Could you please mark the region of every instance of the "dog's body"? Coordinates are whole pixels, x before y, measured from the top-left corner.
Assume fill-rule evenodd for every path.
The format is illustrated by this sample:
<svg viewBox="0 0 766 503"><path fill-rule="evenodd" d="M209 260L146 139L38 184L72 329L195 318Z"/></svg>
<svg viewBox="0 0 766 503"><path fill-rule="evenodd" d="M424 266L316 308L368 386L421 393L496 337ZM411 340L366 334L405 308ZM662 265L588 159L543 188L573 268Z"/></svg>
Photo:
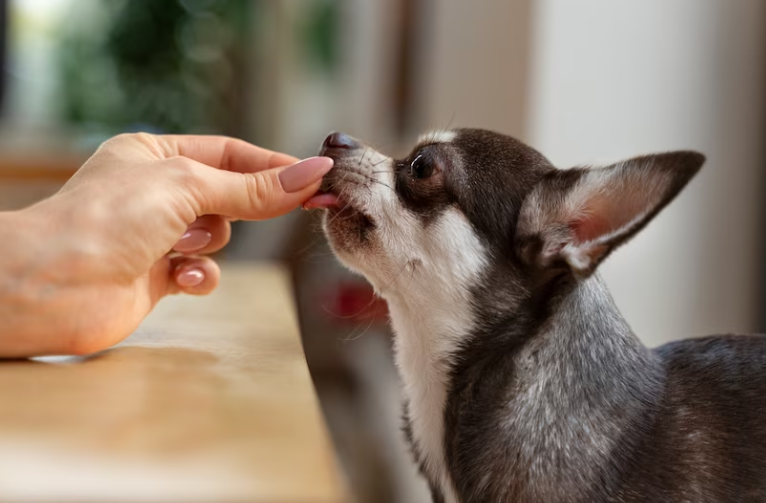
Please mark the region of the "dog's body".
<svg viewBox="0 0 766 503"><path fill-rule="evenodd" d="M404 385L406 433L436 502L705 502L766 501L766 338L731 336L676 342L650 352L629 329L594 270L610 252L637 232L679 192L704 162L700 154L681 152L636 158L607 168L556 170L539 153L511 138L480 130L460 130L427 137L406 160L392 160L346 136L334 133L325 142L322 154L334 157L337 166L326 178L328 193L316 199L329 208L324 225L334 251L347 266L365 275L388 302L395 334L396 362Z"/></svg>

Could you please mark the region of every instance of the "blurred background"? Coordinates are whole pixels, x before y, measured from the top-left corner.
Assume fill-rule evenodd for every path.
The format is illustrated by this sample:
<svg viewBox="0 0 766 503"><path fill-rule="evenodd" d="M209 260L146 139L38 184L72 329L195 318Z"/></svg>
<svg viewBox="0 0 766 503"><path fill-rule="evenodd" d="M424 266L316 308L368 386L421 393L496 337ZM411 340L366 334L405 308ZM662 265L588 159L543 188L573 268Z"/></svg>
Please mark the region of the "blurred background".
<svg viewBox="0 0 766 503"><path fill-rule="evenodd" d="M519 137L539 149L559 166L612 162L636 154L673 149L696 149L708 155L709 163L676 202L629 246L610 258L602 270L623 312L641 338L651 347L672 339L718 332L748 332L766 329L764 251L766 172L763 146L766 105L766 3L759 0L636 0L620 2L605 0L217 0L0 0L0 51L3 69L0 87L0 209L21 208L55 191L105 138L124 131L227 134L301 157L314 155L326 134L337 129L365 139L392 154L405 152L419 133L431 128L471 126L493 129ZM239 223L221 260L281 260L292 271L307 357L335 445L359 502L428 501L399 433L399 387L392 363L384 309L363 281L346 273L329 253L314 215L298 212L270 222Z"/></svg>

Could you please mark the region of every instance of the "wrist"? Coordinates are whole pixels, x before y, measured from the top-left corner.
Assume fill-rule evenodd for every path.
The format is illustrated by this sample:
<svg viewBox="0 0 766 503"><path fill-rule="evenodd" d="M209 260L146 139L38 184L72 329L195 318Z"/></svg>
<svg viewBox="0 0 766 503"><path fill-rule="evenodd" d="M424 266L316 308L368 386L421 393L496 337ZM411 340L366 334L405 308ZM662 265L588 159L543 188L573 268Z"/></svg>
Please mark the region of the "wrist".
<svg viewBox="0 0 766 503"><path fill-rule="evenodd" d="M41 265L39 258L43 249L39 224L30 212L24 210L8 212L0 212L0 242L2 246L0 257L0 357L13 357L26 356L35 352L29 350L30 344L33 348L41 320L45 318L46 310L44 298L51 298L50 292L44 292L39 281Z"/></svg>
<svg viewBox="0 0 766 503"><path fill-rule="evenodd" d="M26 214L23 210L19 211L0 212L0 243L3 243L3 252L0 258L0 302L6 301L23 290L22 285L26 283L30 276L33 258L37 250L33 226Z"/></svg>

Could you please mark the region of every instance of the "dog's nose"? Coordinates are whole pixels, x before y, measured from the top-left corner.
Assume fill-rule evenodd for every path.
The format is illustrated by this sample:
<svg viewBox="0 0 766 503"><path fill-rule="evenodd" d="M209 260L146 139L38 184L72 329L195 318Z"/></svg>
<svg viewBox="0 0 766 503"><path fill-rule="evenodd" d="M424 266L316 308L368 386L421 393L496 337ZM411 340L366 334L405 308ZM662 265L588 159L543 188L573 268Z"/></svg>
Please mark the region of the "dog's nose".
<svg viewBox="0 0 766 503"><path fill-rule="evenodd" d="M323 144L323 149L344 149L351 150L359 148L359 144L352 137L340 132L334 132L326 138Z"/></svg>

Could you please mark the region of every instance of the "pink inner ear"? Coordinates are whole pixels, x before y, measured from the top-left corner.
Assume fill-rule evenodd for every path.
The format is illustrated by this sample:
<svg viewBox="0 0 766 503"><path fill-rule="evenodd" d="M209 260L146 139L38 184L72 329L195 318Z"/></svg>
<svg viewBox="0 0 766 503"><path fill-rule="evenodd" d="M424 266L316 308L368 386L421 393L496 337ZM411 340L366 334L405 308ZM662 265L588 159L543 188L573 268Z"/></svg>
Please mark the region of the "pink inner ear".
<svg viewBox="0 0 766 503"><path fill-rule="evenodd" d="M608 233L609 223L606 219L590 215L589 218L577 220L571 223L570 228L572 229L576 244L592 241L605 234Z"/></svg>
<svg viewBox="0 0 766 503"><path fill-rule="evenodd" d="M610 217L611 212L605 197L597 197L587 201L585 207L580 209L578 217L570 223L570 228L572 229L576 243L585 243L596 239L613 231L613 223Z"/></svg>
<svg viewBox="0 0 766 503"><path fill-rule="evenodd" d="M570 223L576 243L584 243L593 241L618 231L627 225L642 212L642 208L637 198L620 191L616 191L609 194L602 193L585 202L584 208L579 211L578 217Z"/></svg>

